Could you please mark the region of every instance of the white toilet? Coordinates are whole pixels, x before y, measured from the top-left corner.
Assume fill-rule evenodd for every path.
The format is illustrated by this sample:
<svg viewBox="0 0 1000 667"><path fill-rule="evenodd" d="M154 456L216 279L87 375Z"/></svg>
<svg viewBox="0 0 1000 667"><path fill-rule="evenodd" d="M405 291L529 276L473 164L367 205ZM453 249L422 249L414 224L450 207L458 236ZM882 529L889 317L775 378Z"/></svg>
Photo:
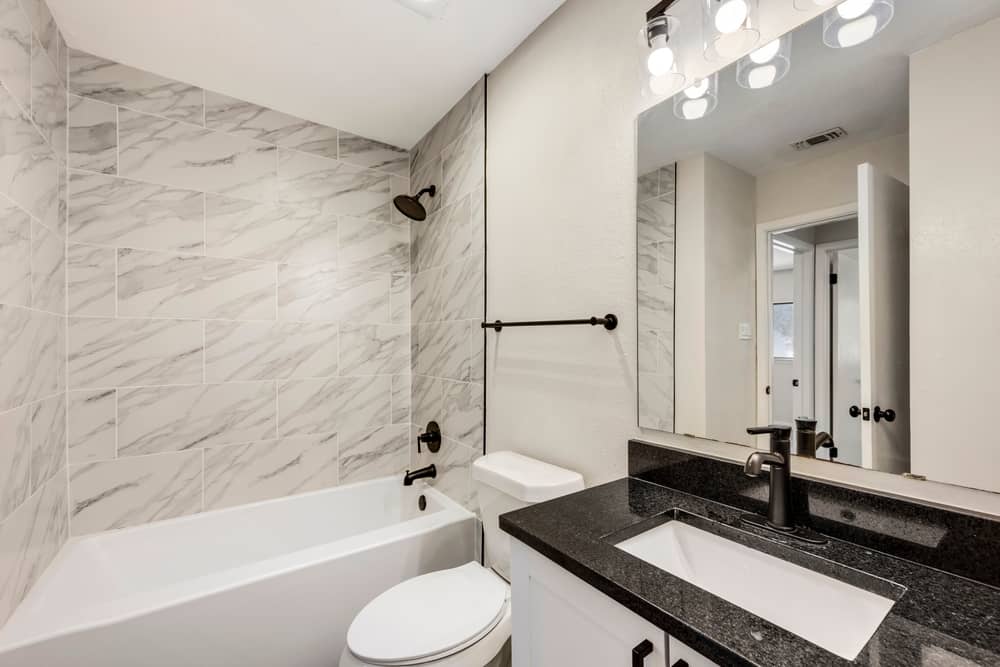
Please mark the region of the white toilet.
<svg viewBox="0 0 1000 667"><path fill-rule="evenodd" d="M356 617L349 628L346 646L340 660L339 667L359 667L420 665L428 667L508 667L510 660L511 617L509 579L510 538L498 528L498 517L503 513L584 489L583 478L580 474L511 452L497 452L482 457L473 463L473 473L485 536L485 568L476 562L410 579L386 591L369 603Z"/></svg>

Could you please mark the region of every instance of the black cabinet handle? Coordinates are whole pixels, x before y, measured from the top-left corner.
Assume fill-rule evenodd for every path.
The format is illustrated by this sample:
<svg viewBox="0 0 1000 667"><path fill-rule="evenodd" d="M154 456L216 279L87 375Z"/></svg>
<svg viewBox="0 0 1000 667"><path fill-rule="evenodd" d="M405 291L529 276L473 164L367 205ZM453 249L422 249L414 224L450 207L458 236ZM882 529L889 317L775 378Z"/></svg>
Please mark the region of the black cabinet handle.
<svg viewBox="0 0 1000 667"><path fill-rule="evenodd" d="M883 418L885 421L890 423L895 421L896 417L896 413L893 409L882 410L879 406L875 406L873 415L875 423L879 423Z"/></svg>
<svg viewBox="0 0 1000 667"><path fill-rule="evenodd" d="M655 648L650 640L644 640L632 649L632 667L644 667L645 662L645 658L652 654Z"/></svg>
<svg viewBox="0 0 1000 667"><path fill-rule="evenodd" d="M849 410L849 416L853 418L858 418L861 414L861 409L857 406L852 405Z"/></svg>
<svg viewBox="0 0 1000 667"><path fill-rule="evenodd" d="M676 662L670 667L689 667L688 663L684 660L679 660Z"/></svg>

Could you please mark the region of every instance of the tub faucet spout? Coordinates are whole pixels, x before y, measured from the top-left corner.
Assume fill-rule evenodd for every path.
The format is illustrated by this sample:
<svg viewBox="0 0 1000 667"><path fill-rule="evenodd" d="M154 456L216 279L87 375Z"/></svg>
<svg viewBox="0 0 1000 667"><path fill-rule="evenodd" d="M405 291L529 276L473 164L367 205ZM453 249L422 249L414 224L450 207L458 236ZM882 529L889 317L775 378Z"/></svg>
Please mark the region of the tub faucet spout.
<svg viewBox="0 0 1000 667"><path fill-rule="evenodd" d="M436 478L437 474L436 468L434 464L427 466L427 467L412 471L407 470L403 482L404 486L412 486L415 480L426 478Z"/></svg>

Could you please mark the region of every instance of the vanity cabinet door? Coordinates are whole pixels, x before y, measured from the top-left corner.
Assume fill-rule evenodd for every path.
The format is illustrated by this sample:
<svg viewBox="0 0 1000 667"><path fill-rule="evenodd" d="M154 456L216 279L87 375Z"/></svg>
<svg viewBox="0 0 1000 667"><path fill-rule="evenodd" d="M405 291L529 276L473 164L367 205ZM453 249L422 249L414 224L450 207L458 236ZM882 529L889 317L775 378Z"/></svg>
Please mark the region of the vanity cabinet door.
<svg viewBox="0 0 1000 667"><path fill-rule="evenodd" d="M667 667L666 636L664 632L523 544L514 540L512 548L512 567L513 667Z"/></svg>
<svg viewBox="0 0 1000 667"><path fill-rule="evenodd" d="M718 664L706 658L686 645L672 637L669 637L669 649L670 663L671 667L719 667Z"/></svg>

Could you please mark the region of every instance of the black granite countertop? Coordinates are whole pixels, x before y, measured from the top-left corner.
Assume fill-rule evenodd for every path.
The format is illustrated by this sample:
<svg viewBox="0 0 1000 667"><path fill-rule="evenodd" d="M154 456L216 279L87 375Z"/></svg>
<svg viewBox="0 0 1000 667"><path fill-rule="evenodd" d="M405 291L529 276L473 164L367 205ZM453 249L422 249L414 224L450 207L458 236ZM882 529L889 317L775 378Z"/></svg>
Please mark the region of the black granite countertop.
<svg viewBox="0 0 1000 667"><path fill-rule="evenodd" d="M814 546L741 525L740 509L634 478L626 478L500 516L500 528L673 636L722 665L866 665L877 666L1000 665L1000 589L838 539ZM898 599L889 614L858 657L852 663L613 546L621 536L655 524L663 514L676 509L716 522L720 534L806 567L872 590L884 586L883 594ZM982 559L1000 559L1000 552L982 553Z"/></svg>

